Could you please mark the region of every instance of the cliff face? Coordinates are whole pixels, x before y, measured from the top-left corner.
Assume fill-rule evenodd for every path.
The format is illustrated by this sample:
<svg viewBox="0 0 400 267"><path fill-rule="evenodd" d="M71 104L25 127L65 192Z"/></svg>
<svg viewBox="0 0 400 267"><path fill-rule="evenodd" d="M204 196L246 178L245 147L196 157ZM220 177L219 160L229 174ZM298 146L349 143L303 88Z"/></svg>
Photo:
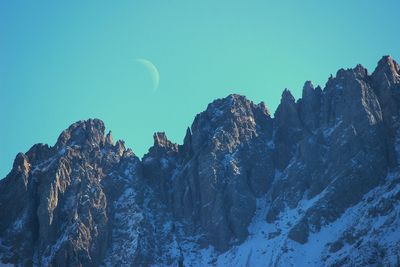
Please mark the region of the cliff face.
<svg viewBox="0 0 400 267"><path fill-rule="evenodd" d="M239 94L213 101L205 111L197 115L187 132L182 145L172 143L164 133L154 133L154 144L140 161L121 141L113 142L111 133L105 134L104 124L98 119L76 122L62 133L53 147L41 144L34 145L27 153L17 155L12 170L0 183L0 262L28 266L88 266L207 265L303 265L339 265L398 264L397 253L400 249L400 174L399 170L400 124L399 112L400 90L400 67L391 57L383 57L371 75L359 64L353 69L339 71L329 79L324 89L305 82L302 98L296 101L289 90L285 89L273 119L263 103L255 104Z"/></svg>
<svg viewBox="0 0 400 267"><path fill-rule="evenodd" d="M75 123L61 134L55 146L50 148L45 145L39 144L34 146L25 154L18 154L14 163L13 169L7 177L1 181L0 192L1 232L3 261L28 265L84 266L100 264L107 249L108 241L111 237L111 225L114 213L113 201L123 195L123 186L127 186L130 174L137 170L133 167L130 173L125 173L130 165L139 166L140 162L130 150L126 150L121 142L112 143L111 135L104 136L104 124L99 120L87 120L89 121ZM126 181L122 182L112 176L117 171ZM112 178L113 189L106 187Z"/></svg>

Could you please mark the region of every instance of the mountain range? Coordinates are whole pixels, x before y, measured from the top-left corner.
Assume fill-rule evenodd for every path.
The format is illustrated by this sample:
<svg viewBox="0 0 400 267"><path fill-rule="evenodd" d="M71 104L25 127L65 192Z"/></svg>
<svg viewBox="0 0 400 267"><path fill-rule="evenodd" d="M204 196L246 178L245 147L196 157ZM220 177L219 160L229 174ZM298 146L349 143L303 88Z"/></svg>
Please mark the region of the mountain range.
<svg viewBox="0 0 400 267"><path fill-rule="evenodd" d="M296 100L288 89L283 91L281 101L273 117L263 102L256 104L241 95L233 94L210 103L205 110L196 116L181 145L175 144L162 132L154 133L154 144L140 160L121 140L114 142L111 132L106 133L104 123L97 118L74 123L62 132L55 145L36 144L25 153L18 154L8 175L0 181L0 265L19 266L400 266L400 66L389 56L384 56L371 74L361 65L348 69L341 69L328 80L324 88L305 82L301 98Z"/></svg>

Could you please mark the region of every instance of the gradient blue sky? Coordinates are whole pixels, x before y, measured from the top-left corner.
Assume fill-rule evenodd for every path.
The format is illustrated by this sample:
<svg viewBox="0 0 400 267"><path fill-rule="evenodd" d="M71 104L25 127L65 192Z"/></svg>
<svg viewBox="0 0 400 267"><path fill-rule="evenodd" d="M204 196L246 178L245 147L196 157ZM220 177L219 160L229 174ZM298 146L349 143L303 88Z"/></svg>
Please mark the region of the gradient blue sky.
<svg viewBox="0 0 400 267"><path fill-rule="evenodd" d="M241 93L256 102L264 101L273 113L278 104L282 90L287 87L299 98L305 79L324 86L329 75L341 67L348 68L362 62L371 72L382 55L391 54L395 59L400 60L399 1L306 1L152 1L32 1L2 0L0 7L0 177L4 177L11 169L14 156L21 151L25 152L35 143L47 143L53 145L61 131L75 121L94 117L101 118L114 135L114 139L122 138L141 157L152 143L152 134L156 131L165 131L168 137L181 144L186 127L190 125L195 115L205 109L208 103L231 93ZM135 62L135 58L146 58L156 65L160 73L160 87L153 92L151 77L143 66Z"/></svg>

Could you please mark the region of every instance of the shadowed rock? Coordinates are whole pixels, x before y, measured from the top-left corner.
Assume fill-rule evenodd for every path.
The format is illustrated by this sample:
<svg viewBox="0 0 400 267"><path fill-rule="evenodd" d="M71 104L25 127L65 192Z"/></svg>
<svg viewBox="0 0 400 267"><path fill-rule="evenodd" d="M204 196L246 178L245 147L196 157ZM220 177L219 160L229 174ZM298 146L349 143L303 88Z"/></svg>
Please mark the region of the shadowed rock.
<svg viewBox="0 0 400 267"><path fill-rule="evenodd" d="M345 224L338 231L337 239L321 248L321 262L338 265L354 263L361 266L376 263L389 265L400 244L396 230L400 224L396 213L399 209L400 194L398 188L400 145L400 66L390 57L385 55L371 75L360 64L351 69L340 69L335 77L331 76L323 89L308 81L303 85L302 97L297 102L289 90L285 89L273 119L263 102L256 104L241 95L233 94L210 103L205 110L197 115L186 133L182 144L173 143L163 132L155 132L153 145L140 161L121 139L114 143L111 131L106 135L104 123L97 119L76 122L62 132L54 146L36 144L27 153L18 153L10 172L0 183L0 215L0 239L0 262L26 266L169 266L199 264L197 260L210 254L211 245L216 251L206 262L212 264L229 259L234 254L230 265L235 265L246 249L240 245L251 235L246 246L261 236L265 237L264 243L247 254L249 264L253 252L271 265L283 265L296 246L300 250L317 239L320 231L347 218L362 218L359 224L351 227ZM379 240L390 231L392 238L388 242ZM362 224L367 221L380 226L376 229ZM346 214L354 209L360 214ZM269 247L263 254L256 254ZM227 251L221 258L214 258ZM264 234L265 229L274 229Z"/></svg>

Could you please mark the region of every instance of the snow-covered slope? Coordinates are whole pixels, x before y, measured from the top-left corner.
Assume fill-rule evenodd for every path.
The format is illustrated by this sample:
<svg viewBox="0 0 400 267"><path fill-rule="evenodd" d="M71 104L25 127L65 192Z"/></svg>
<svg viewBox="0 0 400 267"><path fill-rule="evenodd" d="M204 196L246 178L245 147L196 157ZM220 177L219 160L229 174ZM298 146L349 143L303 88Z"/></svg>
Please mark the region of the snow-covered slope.
<svg viewBox="0 0 400 267"><path fill-rule="evenodd" d="M275 223L267 223L265 219L269 205L267 195L257 199L257 211L249 227L249 236L243 243L234 246L223 254L218 254L212 246L201 249L196 249L194 254L190 248L193 244L186 245L188 249L184 253L184 266L344 266L397 266L400 262L400 179L400 173L389 173L383 184L368 192L358 204L350 208L337 220L324 226L316 233L311 234L307 243L300 244L288 238L288 233L292 225L301 218L319 197L307 200L302 200L296 208L287 208Z"/></svg>

